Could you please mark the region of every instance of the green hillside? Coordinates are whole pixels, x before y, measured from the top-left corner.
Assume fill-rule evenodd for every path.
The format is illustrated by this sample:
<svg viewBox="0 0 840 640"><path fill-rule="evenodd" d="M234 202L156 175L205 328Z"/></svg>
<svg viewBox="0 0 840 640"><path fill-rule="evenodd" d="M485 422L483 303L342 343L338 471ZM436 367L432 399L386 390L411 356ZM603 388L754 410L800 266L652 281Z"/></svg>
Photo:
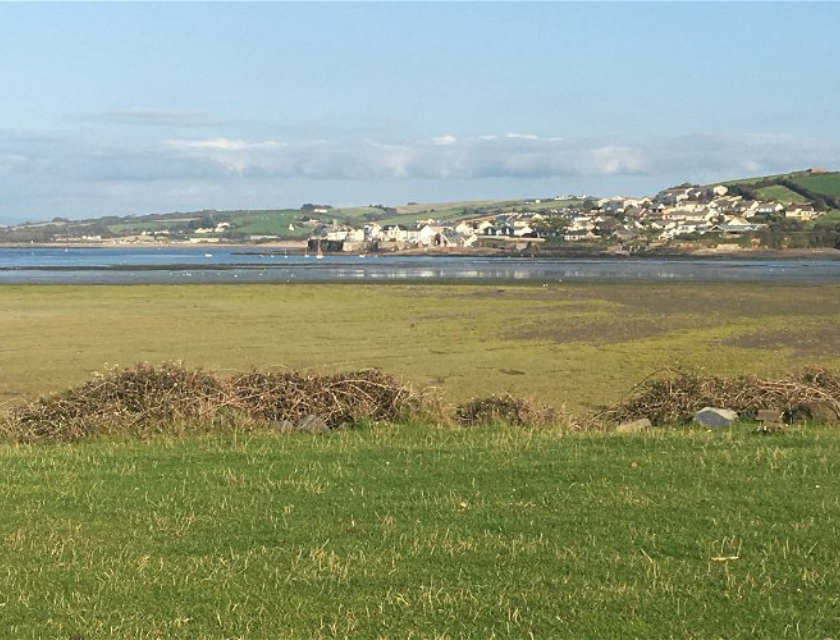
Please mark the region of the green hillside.
<svg viewBox="0 0 840 640"><path fill-rule="evenodd" d="M796 202L810 202L821 208L840 208L840 172L827 172L808 170L783 174L735 180L723 183L735 193L753 199L777 201L785 203Z"/></svg>
<svg viewBox="0 0 840 640"><path fill-rule="evenodd" d="M801 195L781 185L771 185L773 186L764 187L756 190L756 195L763 201L769 201L785 203L799 202L803 200Z"/></svg>
<svg viewBox="0 0 840 640"><path fill-rule="evenodd" d="M299 210L293 209L284 210L271 210L250 212L249 214L236 217L231 220L232 229L242 235L269 235L290 236L307 235L309 230L294 223L299 222L301 215Z"/></svg>
<svg viewBox="0 0 840 640"><path fill-rule="evenodd" d="M794 178L793 182L808 190L821 195L828 196L840 197L840 172L830 172L832 173L821 174L801 175Z"/></svg>
<svg viewBox="0 0 840 640"><path fill-rule="evenodd" d="M282 238L304 238L321 224L337 223L358 228L368 223L413 225L422 220L432 219L450 224L466 219L489 218L503 213L533 211L548 211L581 204L579 199L556 200L550 197L537 196L541 199L448 201L425 203L412 202L400 205L375 204L341 207L307 204L299 208L252 210L209 210L156 214L111 216L74 220L57 217L50 221L25 223L0 229L0 242L19 243L112 239L141 234L164 234L173 239L181 240L193 236L196 230L228 223L230 228L219 227L219 232L202 235L233 241L244 241L250 236L276 236ZM739 179L723 182L732 193L752 200L811 203L819 210L828 212L821 222L834 221L840 208L840 172L810 169L790 173Z"/></svg>

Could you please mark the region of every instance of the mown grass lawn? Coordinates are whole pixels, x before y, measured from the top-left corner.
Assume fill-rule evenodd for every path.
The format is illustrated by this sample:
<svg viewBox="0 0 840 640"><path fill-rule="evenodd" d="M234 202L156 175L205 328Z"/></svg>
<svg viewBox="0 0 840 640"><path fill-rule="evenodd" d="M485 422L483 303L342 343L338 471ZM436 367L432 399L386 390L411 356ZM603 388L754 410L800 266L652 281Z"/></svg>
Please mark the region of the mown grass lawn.
<svg viewBox="0 0 840 640"><path fill-rule="evenodd" d="M465 429L407 426L334 433L324 436L212 435L174 440L92 441L50 446L0 445L2 513L0 520L0 637L253 637L382 636L695 637L837 637L840 633L840 431L835 427L797 427L775 436L759 436L743 425L728 432L664 431L636 434L534 432L499 428Z"/></svg>

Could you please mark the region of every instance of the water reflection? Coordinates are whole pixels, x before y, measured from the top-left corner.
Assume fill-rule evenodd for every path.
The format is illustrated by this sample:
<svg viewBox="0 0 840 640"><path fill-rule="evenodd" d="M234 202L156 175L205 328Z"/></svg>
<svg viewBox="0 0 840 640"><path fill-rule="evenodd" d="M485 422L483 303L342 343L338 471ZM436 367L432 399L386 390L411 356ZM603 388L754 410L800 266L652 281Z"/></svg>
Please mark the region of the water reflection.
<svg viewBox="0 0 840 640"><path fill-rule="evenodd" d="M485 258L370 256L366 261L356 256L328 256L319 261L301 256L254 255L235 250L215 248L209 258L203 249L113 249L0 249L0 283L103 283L232 282L385 281L482 280L555 282L560 281L748 281L783 282L840 282L840 259L789 260L697 259L630 259Z"/></svg>

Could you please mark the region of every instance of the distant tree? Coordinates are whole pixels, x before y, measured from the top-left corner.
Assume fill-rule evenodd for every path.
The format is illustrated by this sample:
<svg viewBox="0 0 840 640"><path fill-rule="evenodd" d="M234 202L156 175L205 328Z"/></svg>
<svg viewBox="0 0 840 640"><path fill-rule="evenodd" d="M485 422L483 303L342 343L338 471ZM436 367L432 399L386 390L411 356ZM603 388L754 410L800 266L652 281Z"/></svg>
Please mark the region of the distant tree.
<svg viewBox="0 0 840 640"><path fill-rule="evenodd" d="M740 196L746 200L756 200L757 198L755 191L749 188L745 185L731 185L729 188L729 193L736 196Z"/></svg>
<svg viewBox="0 0 840 640"><path fill-rule="evenodd" d="M302 213L311 213L318 209L326 209L328 210L334 208L330 205L326 204L322 204L304 203L300 209Z"/></svg>
<svg viewBox="0 0 840 640"><path fill-rule="evenodd" d="M598 235L605 236L609 236L617 230L618 226L618 222L615 218L609 217L611 218L605 218L602 222L598 223L597 230Z"/></svg>
<svg viewBox="0 0 840 640"><path fill-rule="evenodd" d="M533 228L541 237L552 238L562 237L565 233L569 224L568 220L559 216L553 216L533 224Z"/></svg>
<svg viewBox="0 0 840 640"><path fill-rule="evenodd" d="M188 230L194 230L202 228L214 228L215 224L212 215L206 215L202 217L190 220L187 226Z"/></svg>

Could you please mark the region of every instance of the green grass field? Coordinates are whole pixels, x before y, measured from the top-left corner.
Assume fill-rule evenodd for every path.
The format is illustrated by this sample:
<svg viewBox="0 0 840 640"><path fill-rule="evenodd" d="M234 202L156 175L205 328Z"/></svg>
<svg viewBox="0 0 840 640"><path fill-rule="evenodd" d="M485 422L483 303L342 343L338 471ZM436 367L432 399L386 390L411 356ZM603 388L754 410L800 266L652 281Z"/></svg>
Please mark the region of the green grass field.
<svg viewBox="0 0 840 640"><path fill-rule="evenodd" d="M819 194L830 196L840 196L840 172L832 172L834 173L807 175L800 175L793 179L796 183L809 190Z"/></svg>
<svg viewBox="0 0 840 640"><path fill-rule="evenodd" d="M242 233L252 235L279 235L285 237L307 236L311 230L309 228L298 225L293 231L288 228L297 221L301 215L299 210L277 210L275 211L261 211L235 218L234 223L235 230Z"/></svg>
<svg viewBox="0 0 840 640"><path fill-rule="evenodd" d="M1 445L3 513L0 526L0 636L5 637L426 637L836 637L840 631L840 437L836 428L801 427L776 436L758 436L744 426L731 432L659 431L637 435L539 432L492 428L458 430L407 426L310 436L206 436L176 440L88 442L65 446Z"/></svg>
<svg viewBox="0 0 840 640"><path fill-rule="evenodd" d="M554 284L550 285L466 284L323 285L13 286L0 286L0 406L79 383L107 366L179 360L186 364L228 373L256 367L304 369L321 373L375 367L422 387L436 387L448 402L507 392L533 396L556 407L576 411L617 400L647 376L667 366L705 367L709 373L779 375L811 365L840 366L840 284L794 286L758 284Z"/></svg>
<svg viewBox="0 0 840 640"><path fill-rule="evenodd" d="M756 194L759 199L766 201L773 201L785 203L800 202L804 200L803 196L792 191L781 185L774 185L756 190Z"/></svg>
<svg viewBox="0 0 840 640"><path fill-rule="evenodd" d="M139 233L143 231L153 232L166 230L179 225L184 225L189 222L189 218L183 219L171 219L140 221L108 225L109 230L115 233Z"/></svg>

